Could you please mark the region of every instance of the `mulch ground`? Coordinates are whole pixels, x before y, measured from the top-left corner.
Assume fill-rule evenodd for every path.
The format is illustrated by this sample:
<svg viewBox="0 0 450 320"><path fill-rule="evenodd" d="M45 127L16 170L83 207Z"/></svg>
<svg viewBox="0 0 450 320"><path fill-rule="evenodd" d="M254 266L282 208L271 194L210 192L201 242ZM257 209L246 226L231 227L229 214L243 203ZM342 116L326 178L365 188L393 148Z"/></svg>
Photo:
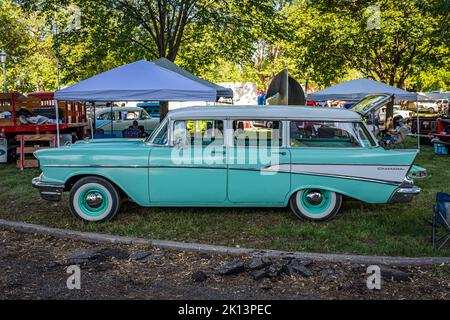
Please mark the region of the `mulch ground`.
<svg viewBox="0 0 450 320"><path fill-rule="evenodd" d="M295 273L290 276L281 274L255 281L247 268L235 275L221 275L220 271L224 266L237 259L247 265L253 257L235 257L188 252L175 252L140 246L122 246L108 245L107 248L125 250L127 254L144 252L149 256L142 260L134 261L129 258L99 255L83 260L75 261L81 268L81 290L68 290L66 283L68 278L67 267L75 262L68 259L75 253L84 250L95 252L105 246L64 239L4 231L0 231L0 299L200 299L259 299L412 299L450 299L450 266L411 267L393 268L408 275L408 281L395 281L383 278L381 290L368 290L366 284L367 276L367 266L347 264L307 263L307 268L312 274L308 277ZM191 275L201 270L206 278L196 276L205 281L195 281Z"/></svg>

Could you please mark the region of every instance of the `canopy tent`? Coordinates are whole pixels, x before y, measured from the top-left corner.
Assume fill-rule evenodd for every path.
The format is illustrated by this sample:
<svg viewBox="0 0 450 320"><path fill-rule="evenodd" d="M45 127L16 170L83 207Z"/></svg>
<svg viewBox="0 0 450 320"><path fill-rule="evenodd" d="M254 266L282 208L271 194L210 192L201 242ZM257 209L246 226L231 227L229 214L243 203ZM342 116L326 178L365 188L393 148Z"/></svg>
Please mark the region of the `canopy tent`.
<svg viewBox="0 0 450 320"><path fill-rule="evenodd" d="M194 75L165 58L161 58L153 63L161 67L177 73L187 78L214 89L217 91L217 101L221 98L227 98L232 99L234 95L233 90L229 88L226 88L216 84L200 78Z"/></svg>
<svg viewBox="0 0 450 320"><path fill-rule="evenodd" d="M95 76L71 86L55 92L55 104L57 123L57 146L60 147L58 100L69 101L100 101L104 102L125 101L206 101L215 102L217 98L217 91L216 89L185 77L178 73L159 66L152 62L141 60L136 62L113 69Z"/></svg>
<svg viewBox="0 0 450 320"><path fill-rule="evenodd" d="M395 100L413 101L417 101L417 94L393 87L384 83L363 78L357 79L342 83L308 95L308 101L338 100L351 101L359 101L370 94L382 93L395 95Z"/></svg>
<svg viewBox="0 0 450 320"><path fill-rule="evenodd" d="M184 77L177 73L161 67L151 62L143 60L116 68L100 74L69 87L55 92L55 99L67 101L173 101L216 101L217 92L215 89L188 78Z"/></svg>

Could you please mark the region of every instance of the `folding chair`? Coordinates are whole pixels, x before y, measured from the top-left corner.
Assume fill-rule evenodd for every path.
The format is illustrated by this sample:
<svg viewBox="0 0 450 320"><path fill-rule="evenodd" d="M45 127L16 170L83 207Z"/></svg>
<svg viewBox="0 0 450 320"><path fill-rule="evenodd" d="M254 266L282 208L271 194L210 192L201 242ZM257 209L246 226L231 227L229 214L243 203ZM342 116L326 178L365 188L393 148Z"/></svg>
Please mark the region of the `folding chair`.
<svg viewBox="0 0 450 320"><path fill-rule="evenodd" d="M432 226L432 235L433 247L435 250L438 245L438 249L443 248L450 238L450 195L445 193L437 193L436 198L436 203L433 207Z"/></svg>

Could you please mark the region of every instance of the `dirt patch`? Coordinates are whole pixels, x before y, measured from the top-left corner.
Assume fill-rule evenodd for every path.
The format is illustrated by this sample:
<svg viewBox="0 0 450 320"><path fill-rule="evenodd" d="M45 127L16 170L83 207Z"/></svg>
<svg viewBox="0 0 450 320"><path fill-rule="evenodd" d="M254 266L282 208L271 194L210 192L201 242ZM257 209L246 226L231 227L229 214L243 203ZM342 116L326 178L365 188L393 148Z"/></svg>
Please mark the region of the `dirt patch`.
<svg viewBox="0 0 450 320"><path fill-rule="evenodd" d="M122 249L129 253L130 257L125 257L122 250L105 250L105 245L95 245L84 242L5 231L0 231L0 298L5 299L237 299L427 299L450 299L450 273L449 266L422 267L406 267L389 271L391 275L382 281L382 289L378 291L368 290L366 284L367 276L367 266L362 265L319 263L306 263L307 272L301 267L302 273L292 272L290 276L282 272L284 266L291 262L281 261L273 261L267 276L255 281L252 275L255 271L250 269L252 257L239 257L238 260L246 265L244 271L238 263L238 274L223 275L222 269L235 263L236 257L187 252L175 252L134 245L126 246L107 245L107 249ZM75 262L81 267L81 290L68 290L66 284L68 276L67 267ZM394 271L400 271L400 276L396 281L390 280Z"/></svg>

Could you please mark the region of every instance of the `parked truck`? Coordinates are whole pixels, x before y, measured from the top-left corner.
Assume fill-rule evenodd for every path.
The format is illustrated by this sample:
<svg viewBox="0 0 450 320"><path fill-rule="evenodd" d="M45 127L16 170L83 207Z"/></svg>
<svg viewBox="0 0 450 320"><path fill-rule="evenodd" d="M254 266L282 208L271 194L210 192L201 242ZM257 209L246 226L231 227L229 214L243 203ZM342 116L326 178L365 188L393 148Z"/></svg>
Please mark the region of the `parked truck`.
<svg viewBox="0 0 450 320"><path fill-rule="evenodd" d="M16 138L18 135L39 134L56 134L57 129L56 120L56 111L54 103L54 96L53 92L46 92L32 93L25 96L19 93L13 92L12 93L0 94L0 163L4 163L16 159L16 149L18 145ZM61 101L57 103L60 122L60 132L65 142L71 142L72 139L80 139L84 137L88 124L86 113L86 107L84 103L74 102L65 102Z"/></svg>

